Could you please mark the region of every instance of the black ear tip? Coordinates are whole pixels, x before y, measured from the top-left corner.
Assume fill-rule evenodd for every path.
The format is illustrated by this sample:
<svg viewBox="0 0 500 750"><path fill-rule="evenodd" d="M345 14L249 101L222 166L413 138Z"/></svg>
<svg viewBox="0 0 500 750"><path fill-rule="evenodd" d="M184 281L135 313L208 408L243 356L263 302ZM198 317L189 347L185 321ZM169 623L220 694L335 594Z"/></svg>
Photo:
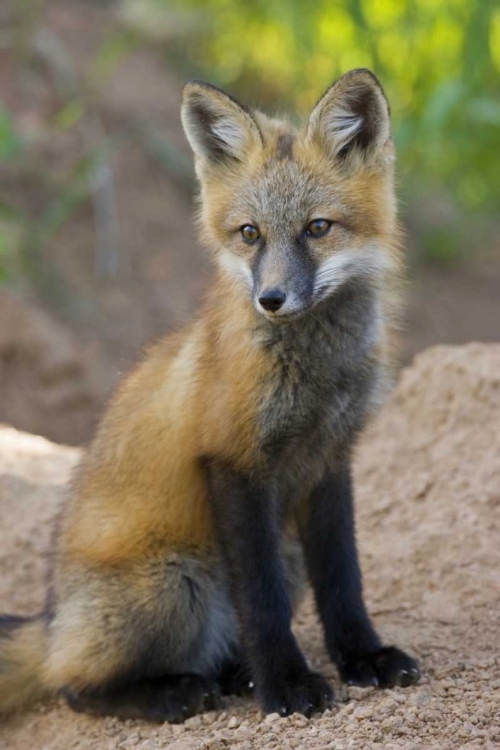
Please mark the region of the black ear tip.
<svg viewBox="0 0 500 750"><path fill-rule="evenodd" d="M379 78L377 76L373 71L367 68L356 68L345 74L344 78L348 80L351 78L355 81L367 84L371 89L374 84L377 89L382 95L388 104L386 95Z"/></svg>
<svg viewBox="0 0 500 750"><path fill-rule="evenodd" d="M353 77L351 78L367 79L371 82L377 84L381 89L381 84L379 79L375 73L371 70L367 68L355 68L346 73L345 76L347 78Z"/></svg>
<svg viewBox="0 0 500 750"><path fill-rule="evenodd" d="M187 94L192 90L200 89L211 90L219 90L210 84L204 81L197 79L190 79L185 82L182 86L181 92L183 97Z"/></svg>
<svg viewBox="0 0 500 750"><path fill-rule="evenodd" d="M201 90L201 94L205 93L214 96L220 100L225 100L231 103L248 114L251 114L250 109L230 94L218 87L205 81L197 79L192 79L184 82L182 89L182 96L183 98L188 94L190 89L197 90L195 89Z"/></svg>

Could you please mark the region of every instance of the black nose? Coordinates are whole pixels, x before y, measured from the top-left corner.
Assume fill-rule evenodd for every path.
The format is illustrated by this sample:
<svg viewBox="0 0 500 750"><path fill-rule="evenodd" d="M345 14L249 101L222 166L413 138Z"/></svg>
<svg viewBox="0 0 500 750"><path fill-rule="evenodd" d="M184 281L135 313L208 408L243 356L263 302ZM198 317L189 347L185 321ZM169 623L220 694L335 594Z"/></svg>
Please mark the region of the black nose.
<svg viewBox="0 0 500 750"><path fill-rule="evenodd" d="M259 302L262 307L267 311L272 312L277 312L282 306L286 299L286 294L278 289L273 289L263 292L259 298Z"/></svg>

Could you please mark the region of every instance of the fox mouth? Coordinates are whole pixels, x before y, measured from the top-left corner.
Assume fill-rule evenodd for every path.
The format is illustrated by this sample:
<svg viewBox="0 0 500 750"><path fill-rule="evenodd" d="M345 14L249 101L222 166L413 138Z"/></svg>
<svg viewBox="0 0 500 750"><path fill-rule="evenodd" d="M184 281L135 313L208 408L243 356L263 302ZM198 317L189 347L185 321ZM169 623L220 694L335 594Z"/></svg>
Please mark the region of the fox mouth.
<svg viewBox="0 0 500 750"><path fill-rule="evenodd" d="M298 310L294 310L277 314L265 312L258 310L259 314L268 321L277 325L283 325L297 320L306 315L312 308L311 306Z"/></svg>

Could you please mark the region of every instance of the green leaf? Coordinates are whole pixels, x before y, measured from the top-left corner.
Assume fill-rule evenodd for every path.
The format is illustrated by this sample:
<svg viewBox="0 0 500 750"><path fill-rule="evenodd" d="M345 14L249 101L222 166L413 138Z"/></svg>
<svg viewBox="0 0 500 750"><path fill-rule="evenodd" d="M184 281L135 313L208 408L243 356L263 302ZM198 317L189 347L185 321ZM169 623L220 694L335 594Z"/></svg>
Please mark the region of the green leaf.
<svg viewBox="0 0 500 750"><path fill-rule="evenodd" d="M17 154L21 149L21 142L15 131L9 114L5 107L0 102L0 161L8 159Z"/></svg>
<svg viewBox="0 0 500 750"><path fill-rule="evenodd" d="M76 124L82 117L85 113L85 107L83 101L80 99L73 99L69 102L58 111L54 119L55 126L63 130L68 130Z"/></svg>
<svg viewBox="0 0 500 750"><path fill-rule="evenodd" d="M24 219L23 212L17 208L0 200L0 222L9 223L21 223Z"/></svg>
<svg viewBox="0 0 500 750"><path fill-rule="evenodd" d="M452 228L445 226L434 228L427 233L423 240L423 246L425 257L430 261L442 266L448 266L453 264L459 259L461 250L460 249L459 238L456 232Z"/></svg>
<svg viewBox="0 0 500 750"><path fill-rule="evenodd" d="M0 259L8 254L10 245L10 241L8 236L6 232L4 232L0 227Z"/></svg>
<svg viewBox="0 0 500 750"><path fill-rule="evenodd" d="M467 108L469 119L475 122L493 125L499 127L500 127L500 102L489 98L481 98L470 101L468 108Z"/></svg>

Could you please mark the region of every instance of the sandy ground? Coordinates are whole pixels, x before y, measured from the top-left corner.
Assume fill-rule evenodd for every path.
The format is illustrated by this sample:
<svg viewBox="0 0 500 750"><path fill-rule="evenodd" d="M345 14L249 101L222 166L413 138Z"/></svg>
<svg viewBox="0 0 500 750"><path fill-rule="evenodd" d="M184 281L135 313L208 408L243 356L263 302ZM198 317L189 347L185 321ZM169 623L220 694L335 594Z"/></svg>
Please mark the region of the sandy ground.
<svg viewBox="0 0 500 750"><path fill-rule="evenodd" d="M327 660L312 603L307 601L296 621L296 632L314 667L323 671L337 686L337 706L314 718L263 716L251 700L226 699L224 710L195 717L180 726L101 720L75 714L59 702L38 707L26 714L14 718L0 728L0 748L15 750L115 750L135 747L139 750L203 750L269 748L331 748L337 750L376 748L413 750L500 747L500 658L498 646L500 603L500 431L500 346L472 344L462 347L435 347L418 356L413 366L405 370L395 394L365 436L359 450L356 471L359 540L368 606L386 642L395 642L417 656L423 668L422 683L412 688L380 691L340 687L334 669ZM6 428L0 431L0 610L28 613L38 610L43 600L53 520L63 499L65 482L79 455L78 450L53 445L45 440Z"/></svg>

